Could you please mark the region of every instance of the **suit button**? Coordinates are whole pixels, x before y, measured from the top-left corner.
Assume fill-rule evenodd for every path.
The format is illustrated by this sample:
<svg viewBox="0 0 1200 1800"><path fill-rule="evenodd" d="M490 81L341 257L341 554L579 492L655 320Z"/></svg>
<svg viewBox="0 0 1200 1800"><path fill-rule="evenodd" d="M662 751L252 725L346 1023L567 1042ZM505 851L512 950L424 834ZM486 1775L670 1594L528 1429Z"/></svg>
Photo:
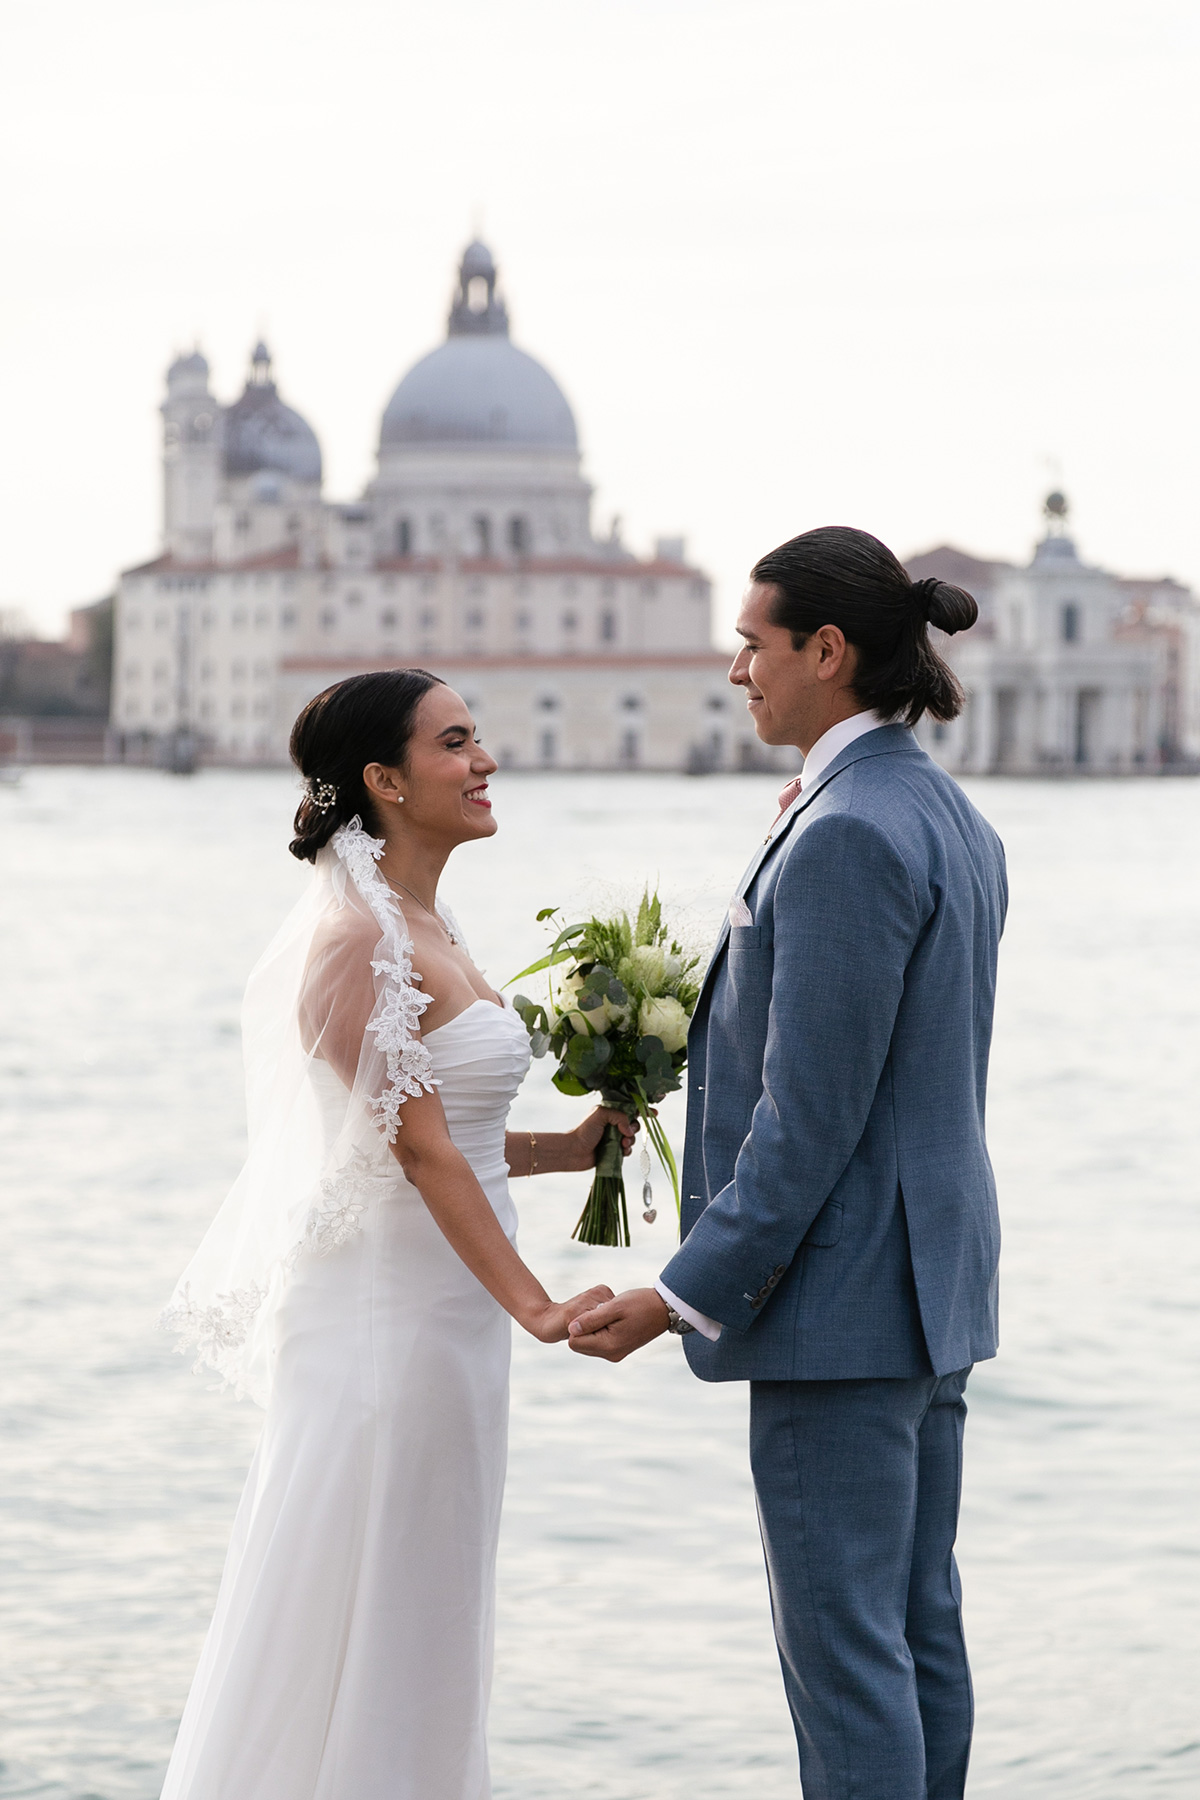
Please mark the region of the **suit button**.
<svg viewBox="0 0 1200 1800"><path fill-rule="evenodd" d="M778 1283L779 1279L778 1275L773 1275L768 1278L766 1285L769 1289L773 1289Z"/></svg>
<svg viewBox="0 0 1200 1800"><path fill-rule="evenodd" d="M756 1296L750 1303L753 1310L758 1310L764 1304L762 1296Z"/></svg>
<svg viewBox="0 0 1200 1800"><path fill-rule="evenodd" d="M786 1265L777 1265L773 1273L778 1277L782 1277L786 1272Z"/></svg>

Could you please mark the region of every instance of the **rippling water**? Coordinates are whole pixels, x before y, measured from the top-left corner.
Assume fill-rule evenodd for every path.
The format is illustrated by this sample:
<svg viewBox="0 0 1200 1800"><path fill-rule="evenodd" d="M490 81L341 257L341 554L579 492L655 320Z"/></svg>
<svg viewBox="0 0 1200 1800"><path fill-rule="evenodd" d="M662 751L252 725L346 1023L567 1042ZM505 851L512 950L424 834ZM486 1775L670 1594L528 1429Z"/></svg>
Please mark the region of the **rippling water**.
<svg viewBox="0 0 1200 1800"><path fill-rule="evenodd" d="M137 770L33 770L20 790L0 790L0 1152L4 1241L0 1269L0 1633L0 1795L70 1800L154 1800L205 1625L259 1415L209 1390L154 1332L155 1313L238 1164L242 1129L236 1016L245 973L305 876L282 849L294 793L285 774L209 772L188 782ZM1197 1532L1200 1329L1200 782L992 783L971 790L1008 843L1013 893L995 1048L990 1127L1006 1228L1003 1353L973 1377L961 1551L980 1712L971 1793L1006 1800L1117 1800L1200 1792L1200 1537ZM518 1341L492 1731L498 1800L718 1800L796 1795L795 1758L774 1655L746 1461L744 1388L700 1385L665 1340L615 1370ZM770 780L501 777L498 841L458 853L445 885L479 960L501 979L538 951L535 909L659 875L699 937L709 936L773 801ZM582 1194L578 1177L517 1184L526 1254L554 1291L647 1280L666 1258L667 1207L625 1253L582 1250L567 1240ZM516 1105L514 1124L553 1129L574 1114L538 1069Z"/></svg>

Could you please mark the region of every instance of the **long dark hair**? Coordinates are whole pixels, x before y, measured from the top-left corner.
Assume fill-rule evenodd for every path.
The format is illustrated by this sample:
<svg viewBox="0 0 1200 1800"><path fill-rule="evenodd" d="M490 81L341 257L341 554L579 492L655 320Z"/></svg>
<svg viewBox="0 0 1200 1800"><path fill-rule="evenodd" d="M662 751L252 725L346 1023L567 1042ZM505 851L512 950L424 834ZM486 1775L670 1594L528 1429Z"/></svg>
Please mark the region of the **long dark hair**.
<svg viewBox="0 0 1200 1800"><path fill-rule="evenodd" d="M978 619L978 605L967 591L931 577L914 583L901 563L883 543L865 531L847 527L824 527L802 533L761 558L752 569L752 580L776 588L771 621L789 630L797 648L822 625L836 625L859 654L852 690L865 707L913 726L925 712L942 722L955 718L963 707L964 695L956 677L929 640L928 625L950 634L969 628Z"/></svg>
<svg viewBox="0 0 1200 1800"><path fill-rule="evenodd" d="M312 861L340 826L358 815L368 827L375 819L362 772L369 763L403 766L421 698L442 680L422 669L403 669L360 674L331 686L308 702L293 725L289 747L292 760L306 780L306 790L294 818L295 837L288 847L296 858Z"/></svg>

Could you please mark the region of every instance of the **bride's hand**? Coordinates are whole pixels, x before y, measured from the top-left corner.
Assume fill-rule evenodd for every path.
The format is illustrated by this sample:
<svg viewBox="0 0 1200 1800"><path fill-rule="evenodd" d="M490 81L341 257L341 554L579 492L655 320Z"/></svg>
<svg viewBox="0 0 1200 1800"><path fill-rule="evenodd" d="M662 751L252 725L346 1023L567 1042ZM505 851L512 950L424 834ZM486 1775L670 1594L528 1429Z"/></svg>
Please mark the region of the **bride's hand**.
<svg viewBox="0 0 1200 1800"><path fill-rule="evenodd" d="M622 1134L622 1156L630 1156L641 1122L611 1108L598 1107L566 1137L572 1142L576 1160L572 1160L572 1168L583 1171L594 1167L599 1146L605 1130L609 1124L616 1125Z"/></svg>
<svg viewBox="0 0 1200 1800"><path fill-rule="evenodd" d="M573 1320L594 1307L614 1298L612 1289L600 1284L563 1303L548 1302L533 1315L521 1321L525 1328L542 1343L564 1342L568 1337L568 1327Z"/></svg>

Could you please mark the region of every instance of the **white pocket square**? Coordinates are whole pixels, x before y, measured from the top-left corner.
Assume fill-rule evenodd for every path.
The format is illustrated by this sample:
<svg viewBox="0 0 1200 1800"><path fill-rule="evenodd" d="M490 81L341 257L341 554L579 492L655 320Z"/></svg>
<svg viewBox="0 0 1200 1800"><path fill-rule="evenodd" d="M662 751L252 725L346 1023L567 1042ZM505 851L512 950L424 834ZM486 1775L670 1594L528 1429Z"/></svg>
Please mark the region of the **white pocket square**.
<svg viewBox="0 0 1200 1800"><path fill-rule="evenodd" d="M729 905L729 922L731 927L746 927L753 925L753 917L744 899L736 895Z"/></svg>

